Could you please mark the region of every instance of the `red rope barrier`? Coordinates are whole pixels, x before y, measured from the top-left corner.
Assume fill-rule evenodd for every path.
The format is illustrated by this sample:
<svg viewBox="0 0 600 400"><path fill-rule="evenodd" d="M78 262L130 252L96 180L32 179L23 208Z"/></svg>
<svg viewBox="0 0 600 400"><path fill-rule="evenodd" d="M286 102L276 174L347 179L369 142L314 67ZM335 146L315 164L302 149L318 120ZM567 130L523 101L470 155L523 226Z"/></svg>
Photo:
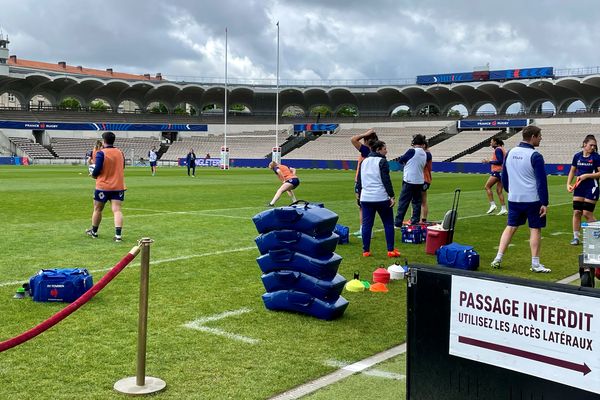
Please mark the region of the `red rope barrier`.
<svg viewBox="0 0 600 400"><path fill-rule="evenodd" d="M13 338L0 342L0 352L4 351L21 344L31 339L47 330L61 321L82 306L99 292L118 274L136 257L139 252L139 247L135 246L129 253L92 287L76 300L43 322L29 330Z"/></svg>

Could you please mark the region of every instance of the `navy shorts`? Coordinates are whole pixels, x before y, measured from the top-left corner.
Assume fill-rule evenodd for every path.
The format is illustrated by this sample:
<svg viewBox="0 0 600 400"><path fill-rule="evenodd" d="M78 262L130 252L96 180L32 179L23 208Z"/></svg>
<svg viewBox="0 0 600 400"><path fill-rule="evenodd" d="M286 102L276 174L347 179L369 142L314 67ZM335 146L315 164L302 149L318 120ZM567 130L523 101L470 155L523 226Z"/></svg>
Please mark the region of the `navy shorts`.
<svg viewBox="0 0 600 400"><path fill-rule="evenodd" d="M94 195L94 200L98 201L99 202L105 203L108 201L115 200L124 201L125 190L117 191L108 191L100 190L96 189Z"/></svg>
<svg viewBox="0 0 600 400"><path fill-rule="evenodd" d="M540 201L534 202L512 202L508 201L508 218L507 225L515 227L524 225L527 220L530 228L542 228L546 226L546 216L540 218L539 212L542 205Z"/></svg>
<svg viewBox="0 0 600 400"><path fill-rule="evenodd" d="M429 189L431 184L426 182L422 185L422 187L421 191L424 192L425 192Z"/></svg>
<svg viewBox="0 0 600 400"><path fill-rule="evenodd" d="M491 175L489 176L494 177L498 179L501 180L501 171L494 171L489 174Z"/></svg>
<svg viewBox="0 0 600 400"><path fill-rule="evenodd" d="M150 166L153 167L157 166L157 161L150 161Z"/></svg>
<svg viewBox="0 0 600 400"><path fill-rule="evenodd" d="M299 186L300 182L298 178L292 178L285 181L285 182L293 185L293 189L294 189Z"/></svg>
<svg viewBox="0 0 600 400"><path fill-rule="evenodd" d="M587 179L582 181L573 192L573 197L582 197L590 200L597 201L599 198L599 189L596 185L596 179Z"/></svg>

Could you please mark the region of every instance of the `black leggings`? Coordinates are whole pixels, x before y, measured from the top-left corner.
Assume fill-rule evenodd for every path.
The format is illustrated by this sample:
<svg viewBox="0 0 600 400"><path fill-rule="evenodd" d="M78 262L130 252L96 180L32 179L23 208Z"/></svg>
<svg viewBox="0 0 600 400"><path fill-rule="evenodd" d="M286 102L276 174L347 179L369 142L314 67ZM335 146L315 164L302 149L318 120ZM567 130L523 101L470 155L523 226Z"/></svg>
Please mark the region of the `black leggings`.
<svg viewBox="0 0 600 400"><path fill-rule="evenodd" d="M192 175L195 175L195 168L196 166L194 165L190 166L189 164L187 167L187 173L189 177L190 173L190 169L192 169Z"/></svg>

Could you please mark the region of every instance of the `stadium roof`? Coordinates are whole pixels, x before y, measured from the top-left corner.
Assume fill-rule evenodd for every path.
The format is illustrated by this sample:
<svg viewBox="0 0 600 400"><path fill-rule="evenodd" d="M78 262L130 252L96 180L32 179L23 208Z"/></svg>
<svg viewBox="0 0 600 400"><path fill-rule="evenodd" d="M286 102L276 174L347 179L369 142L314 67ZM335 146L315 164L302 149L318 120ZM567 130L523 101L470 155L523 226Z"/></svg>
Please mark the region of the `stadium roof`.
<svg viewBox="0 0 600 400"><path fill-rule="evenodd" d="M335 113L344 106L355 106L361 116L382 116L389 115L400 106L406 106L414 113L428 106L435 106L443 116L454 106L464 105L469 115L475 114L481 105L492 104L498 114L506 113L508 107L518 102L526 113L539 113L543 103L552 102L557 112L564 112L574 101L582 101L587 110L597 110L600 105L600 73L587 75L536 79L518 79L504 82L492 81L426 85L406 84L392 84L318 85L282 84L279 88L279 113L289 106L296 106L308 113L316 106L327 106ZM193 82L177 82L166 80L159 74L155 77L123 73L112 71L70 66L63 62L57 64L19 59L12 55L9 61L9 75L0 76L0 94L10 92L24 105L28 105L34 96L43 95L51 105L56 105L66 97L75 97L82 106L88 106L94 99L104 99L115 111L124 100L134 101L141 110L154 102L163 103L170 112L180 104L187 103L199 110L210 104L223 105L225 83ZM277 89L273 84L233 84L228 82L228 104L241 104L257 115L274 114Z"/></svg>

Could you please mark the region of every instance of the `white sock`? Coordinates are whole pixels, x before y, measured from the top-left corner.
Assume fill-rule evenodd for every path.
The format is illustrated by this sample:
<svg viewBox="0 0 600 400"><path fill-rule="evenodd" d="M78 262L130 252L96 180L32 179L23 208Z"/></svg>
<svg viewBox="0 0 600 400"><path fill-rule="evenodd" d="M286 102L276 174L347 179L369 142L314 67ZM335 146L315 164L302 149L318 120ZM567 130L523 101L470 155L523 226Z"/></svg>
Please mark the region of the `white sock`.
<svg viewBox="0 0 600 400"><path fill-rule="evenodd" d="M532 257L532 264L533 266L537 266L540 265L539 257Z"/></svg>
<svg viewBox="0 0 600 400"><path fill-rule="evenodd" d="M501 206L501 211L506 211L506 206L504 205Z"/></svg>
<svg viewBox="0 0 600 400"><path fill-rule="evenodd" d="M573 231L573 235L574 239L579 239L580 233L580 231Z"/></svg>
<svg viewBox="0 0 600 400"><path fill-rule="evenodd" d="M503 255L503 253L502 252L498 252L494 260L495 261L502 261Z"/></svg>
<svg viewBox="0 0 600 400"><path fill-rule="evenodd" d="M496 206L496 205L494 201L490 201L490 206Z"/></svg>

